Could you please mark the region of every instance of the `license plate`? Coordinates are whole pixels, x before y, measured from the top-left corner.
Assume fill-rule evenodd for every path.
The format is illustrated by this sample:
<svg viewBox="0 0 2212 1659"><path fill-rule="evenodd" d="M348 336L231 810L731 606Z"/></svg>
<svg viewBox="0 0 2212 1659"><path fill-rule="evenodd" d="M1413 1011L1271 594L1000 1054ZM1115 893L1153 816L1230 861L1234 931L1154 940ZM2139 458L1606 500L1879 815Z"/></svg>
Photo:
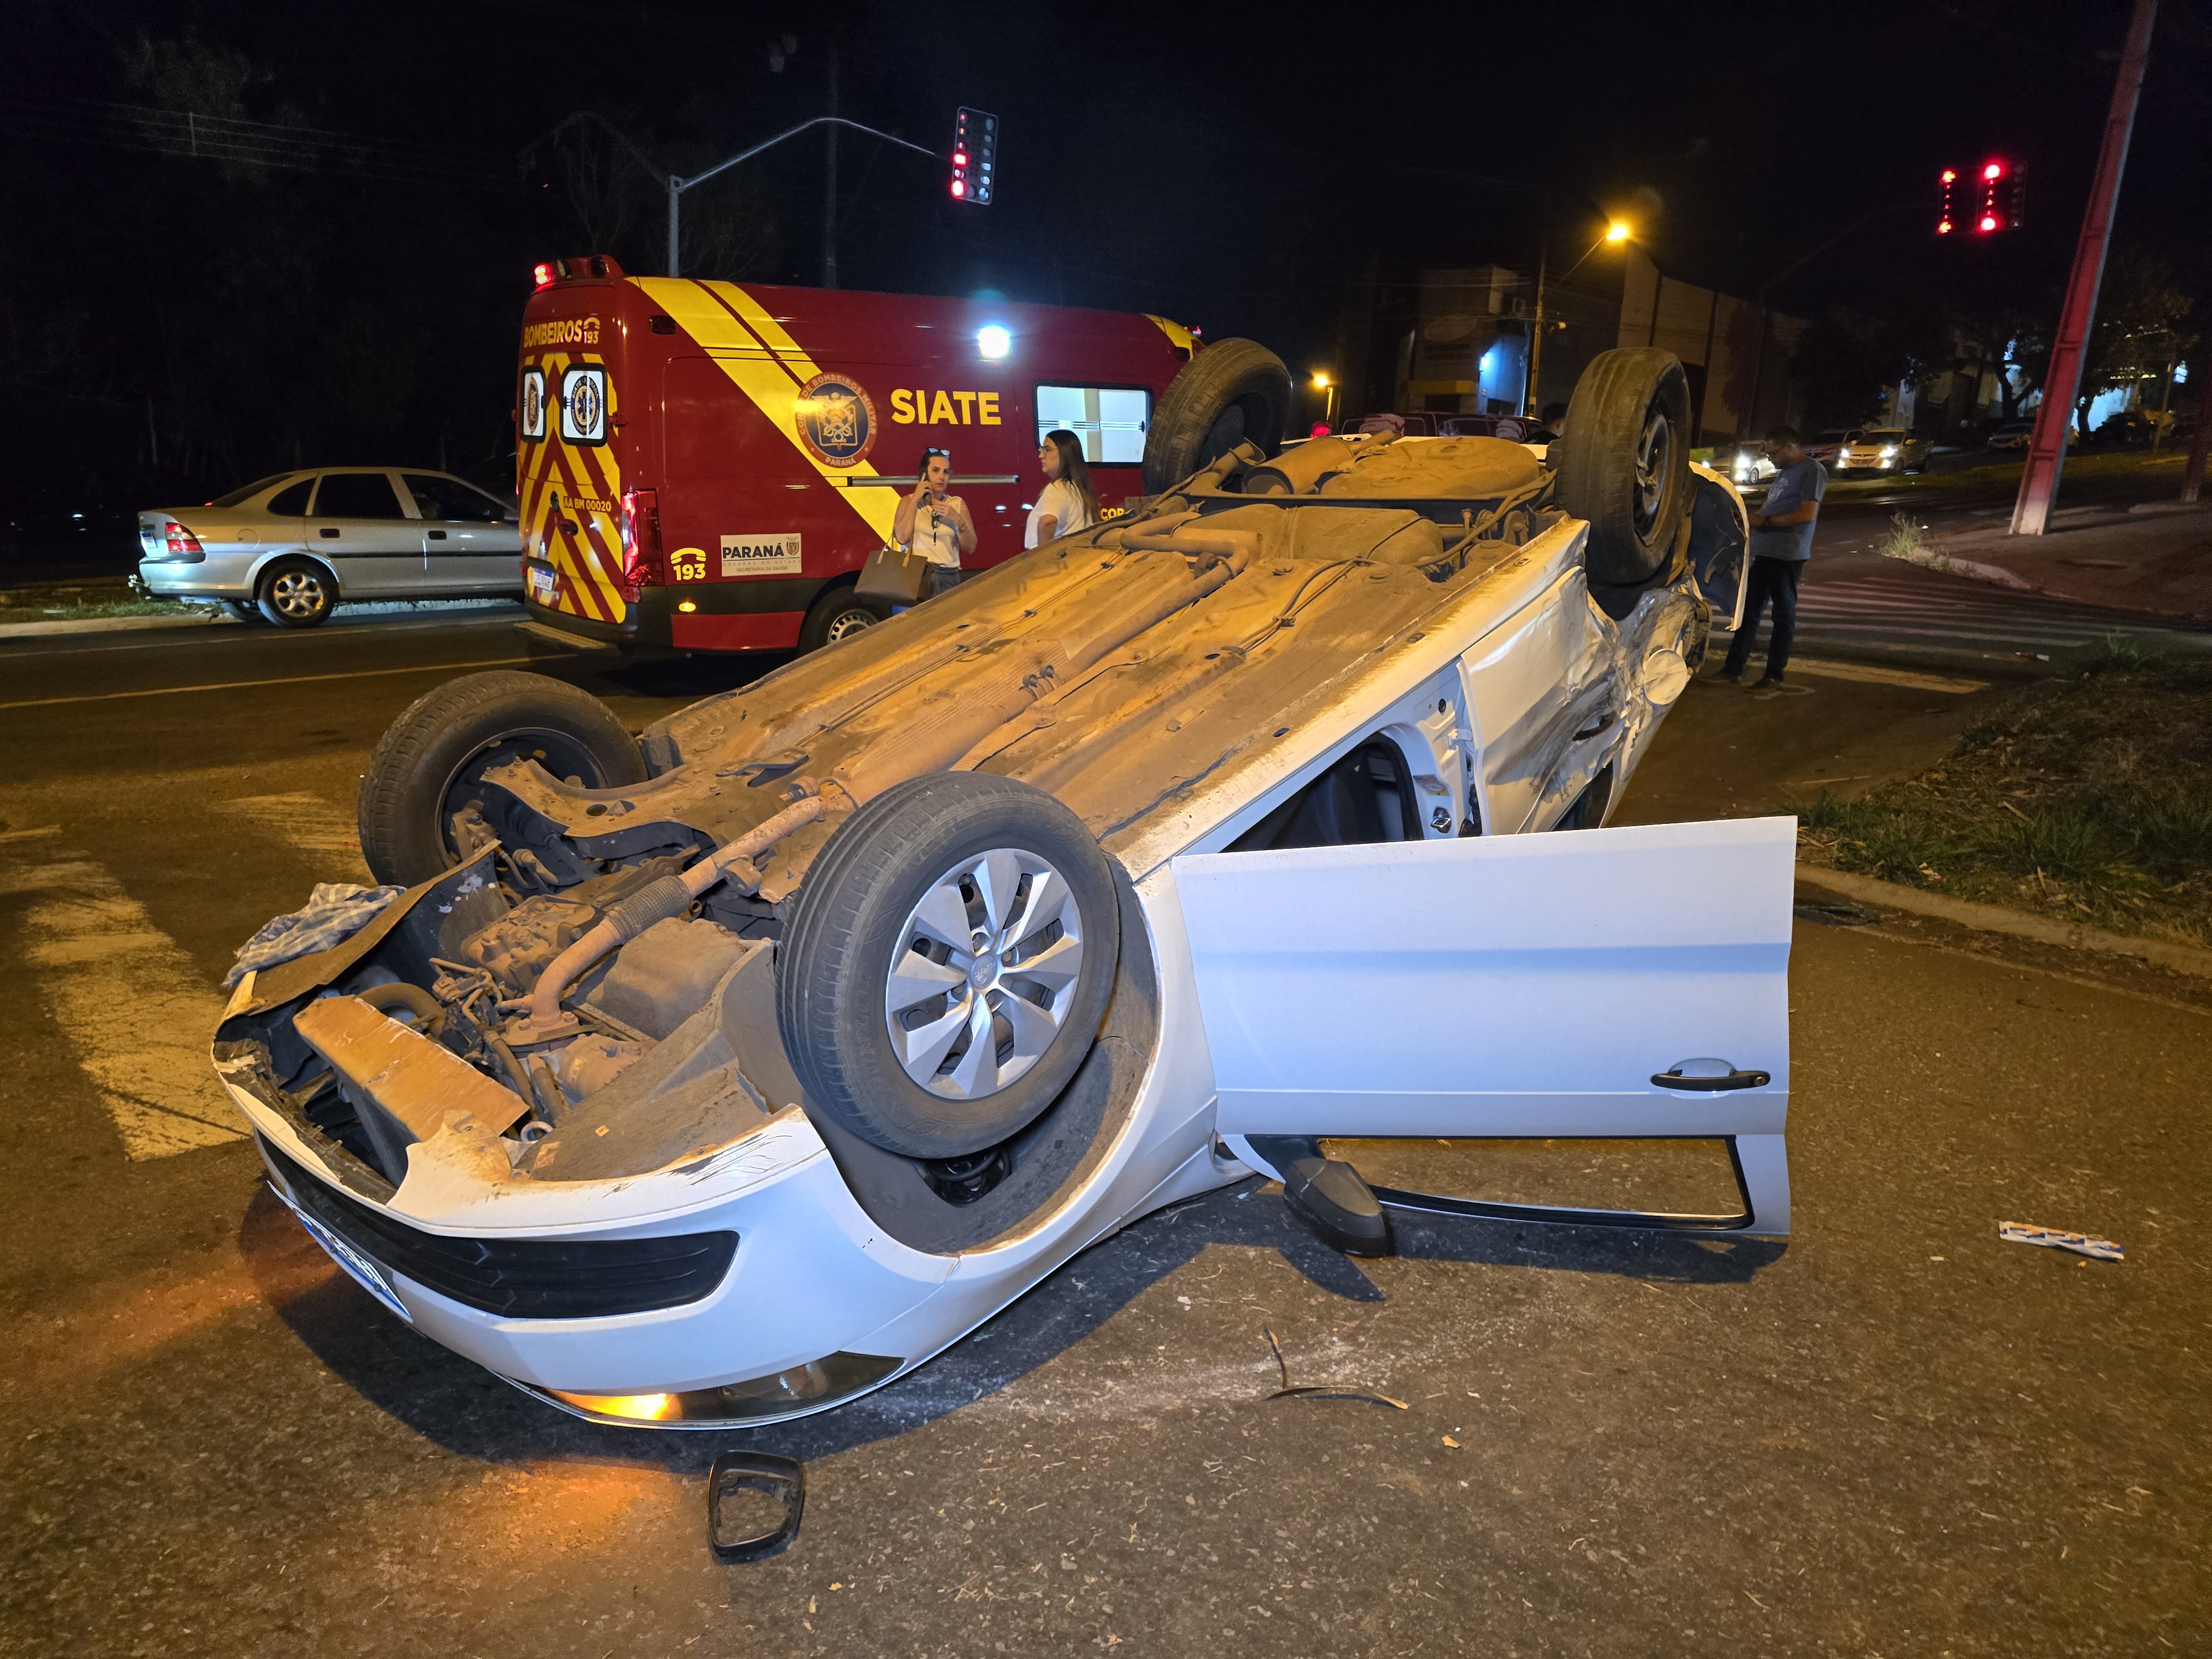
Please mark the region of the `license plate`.
<svg viewBox="0 0 2212 1659"><path fill-rule="evenodd" d="M308 1234L342 1269L376 1300L407 1324L412 1324L412 1315L391 1289L378 1266L311 1216L272 1182L270 1189L288 1206Z"/></svg>
<svg viewBox="0 0 2212 1659"><path fill-rule="evenodd" d="M529 585L532 592L540 600L549 602L552 599L557 585L557 575L552 568L533 565L529 571Z"/></svg>

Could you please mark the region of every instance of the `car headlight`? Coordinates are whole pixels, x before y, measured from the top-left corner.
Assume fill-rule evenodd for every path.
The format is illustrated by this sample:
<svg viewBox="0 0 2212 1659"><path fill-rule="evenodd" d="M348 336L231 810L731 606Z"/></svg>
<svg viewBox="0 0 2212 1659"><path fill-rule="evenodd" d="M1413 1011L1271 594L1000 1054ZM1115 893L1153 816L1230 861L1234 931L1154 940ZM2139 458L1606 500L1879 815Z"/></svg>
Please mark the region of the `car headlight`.
<svg viewBox="0 0 2212 1659"><path fill-rule="evenodd" d="M1850 447L1846 445L1839 447L1837 453L1837 459L1839 465L1847 462L1850 459L1852 452Z"/></svg>
<svg viewBox="0 0 2212 1659"><path fill-rule="evenodd" d="M1894 446L1882 447L1879 453L1880 459L1886 460L1893 459L1899 453L1898 447Z"/></svg>

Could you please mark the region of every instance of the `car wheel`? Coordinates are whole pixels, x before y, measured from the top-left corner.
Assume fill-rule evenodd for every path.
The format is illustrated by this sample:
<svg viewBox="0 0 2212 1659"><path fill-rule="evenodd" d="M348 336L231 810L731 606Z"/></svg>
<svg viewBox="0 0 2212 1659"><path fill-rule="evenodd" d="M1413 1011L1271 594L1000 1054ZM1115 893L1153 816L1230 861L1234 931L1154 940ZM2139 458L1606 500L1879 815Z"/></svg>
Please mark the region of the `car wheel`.
<svg viewBox="0 0 2212 1659"><path fill-rule="evenodd" d="M258 610L269 623L293 629L313 628L326 620L337 600L336 585L328 570L305 557L279 560L264 574L258 590Z"/></svg>
<svg viewBox="0 0 2212 1659"><path fill-rule="evenodd" d="M1688 452L1692 439L1688 386L1681 366L1672 352L1647 346L1601 352L1583 369L1570 404L1565 434L1556 446L1559 501L1567 512L1589 523L1585 560L1589 581L1615 585L1646 582L1661 572L1673 552L1681 515L1688 506Z"/></svg>
<svg viewBox="0 0 2212 1659"><path fill-rule="evenodd" d="M361 783L357 823L364 860L379 883L410 886L432 878L461 861L452 821L479 797L478 782L487 771L520 758L534 758L551 775L592 789L643 783L647 775L636 740L603 702L574 687L542 675L502 671L472 674L449 682L418 699L392 724L372 754Z"/></svg>
<svg viewBox="0 0 2212 1659"><path fill-rule="evenodd" d="M1112 992L1120 949L1120 913L1110 865L1084 823L1043 790L990 774L952 771L908 781L866 804L835 833L810 872L778 956L778 1022L789 1058L811 1102L853 1134L907 1158L964 1158L1007 1140L1038 1117L1062 1091L1093 1045Z"/></svg>
<svg viewBox="0 0 2212 1659"><path fill-rule="evenodd" d="M1160 494L1244 441L1255 442L1270 457L1279 450L1291 403L1291 379L1277 356L1254 341L1231 337L1197 352L1159 399L1147 434L1143 464L1143 486L1147 495Z"/></svg>
<svg viewBox="0 0 2212 1659"><path fill-rule="evenodd" d="M809 653L851 637L883 619L876 611L856 597L853 584L839 584L822 594L808 610L799 634L799 650Z"/></svg>

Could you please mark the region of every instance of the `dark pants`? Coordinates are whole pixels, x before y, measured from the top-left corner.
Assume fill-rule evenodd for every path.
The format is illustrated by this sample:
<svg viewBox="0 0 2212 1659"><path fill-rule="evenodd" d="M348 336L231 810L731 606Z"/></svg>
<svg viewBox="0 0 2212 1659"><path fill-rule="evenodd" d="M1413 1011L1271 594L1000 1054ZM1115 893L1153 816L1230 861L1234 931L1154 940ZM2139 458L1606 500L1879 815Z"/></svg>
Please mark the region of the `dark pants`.
<svg viewBox="0 0 2212 1659"><path fill-rule="evenodd" d="M929 572L929 590L925 598L933 598L959 584L964 574L961 568L933 565Z"/></svg>
<svg viewBox="0 0 2212 1659"><path fill-rule="evenodd" d="M1765 679L1780 680L1789 659L1794 638L1797 590L1805 562L1759 556L1752 559L1748 578L1745 614L1725 659L1723 672L1730 678L1740 677L1745 670L1762 615L1771 602L1772 627L1765 672Z"/></svg>

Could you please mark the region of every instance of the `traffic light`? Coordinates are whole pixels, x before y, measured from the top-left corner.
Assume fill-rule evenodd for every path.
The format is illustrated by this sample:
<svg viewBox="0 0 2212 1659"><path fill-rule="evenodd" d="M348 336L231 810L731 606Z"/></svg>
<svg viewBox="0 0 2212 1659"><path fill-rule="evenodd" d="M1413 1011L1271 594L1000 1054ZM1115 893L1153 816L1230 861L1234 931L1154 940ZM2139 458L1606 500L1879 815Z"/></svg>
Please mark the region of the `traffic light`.
<svg viewBox="0 0 2212 1659"><path fill-rule="evenodd" d="M1987 235L2018 227L2022 216L2027 165L1991 156L1964 175L1958 168L1945 167L1941 173L1942 204L1936 234L1946 236L1964 227L1978 235Z"/></svg>
<svg viewBox="0 0 2212 1659"><path fill-rule="evenodd" d="M994 114L963 106L957 112L950 189L952 198L978 205L989 205L994 190L997 118Z"/></svg>

